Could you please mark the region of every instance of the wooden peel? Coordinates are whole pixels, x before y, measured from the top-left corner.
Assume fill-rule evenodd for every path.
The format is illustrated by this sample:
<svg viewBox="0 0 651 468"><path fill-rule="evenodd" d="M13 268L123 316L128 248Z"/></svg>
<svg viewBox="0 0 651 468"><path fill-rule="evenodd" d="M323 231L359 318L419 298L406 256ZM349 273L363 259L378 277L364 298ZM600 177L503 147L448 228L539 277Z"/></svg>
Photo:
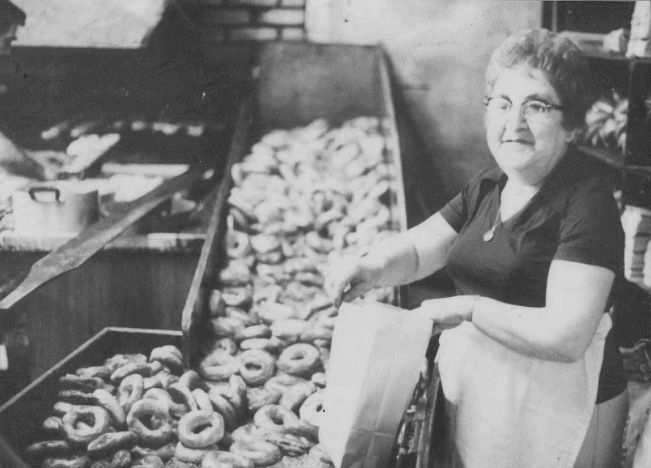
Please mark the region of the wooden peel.
<svg viewBox="0 0 651 468"><path fill-rule="evenodd" d="M128 227L159 206L179 191L190 188L205 173L206 167L195 167L184 173L163 183L152 191L127 204L118 211L101 220L82 232L77 236L51 252L32 265L26 277L5 297L0 302L0 324L10 309L32 292L53 279L80 266Z"/></svg>

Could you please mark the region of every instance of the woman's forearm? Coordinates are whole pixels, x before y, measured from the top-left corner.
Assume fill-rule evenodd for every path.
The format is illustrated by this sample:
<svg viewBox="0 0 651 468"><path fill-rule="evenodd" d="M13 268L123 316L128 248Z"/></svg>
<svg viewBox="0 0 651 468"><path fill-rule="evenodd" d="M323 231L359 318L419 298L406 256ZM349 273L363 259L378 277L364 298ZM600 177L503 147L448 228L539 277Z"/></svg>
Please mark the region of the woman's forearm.
<svg viewBox="0 0 651 468"><path fill-rule="evenodd" d="M471 322L483 333L507 347L525 355L541 359L562 362L573 362L582 356L589 343L589 339L594 334L594 330L579 329L574 325L560 321L558 312L544 308L527 307L507 304L491 299L483 297L473 302Z"/></svg>
<svg viewBox="0 0 651 468"><path fill-rule="evenodd" d="M376 286L393 286L407 284L428 276L444 267L449 249L457 234L443 218L437 213L422 223L394 237L387 239L373 248L368 255L370 260L381 266L377 280Z"/></svg>
<svg viewBox="0 0 651 468"><path fill-rule="evenodd" d="M418 256L415 247L408 237L404 233L390 238L374 246L365 256L362 260L369 262L374 265L377 272L378 272L374 282L376 286L380 287L387 286L395 286L408 283L414 275L418 268Z"/></svg>

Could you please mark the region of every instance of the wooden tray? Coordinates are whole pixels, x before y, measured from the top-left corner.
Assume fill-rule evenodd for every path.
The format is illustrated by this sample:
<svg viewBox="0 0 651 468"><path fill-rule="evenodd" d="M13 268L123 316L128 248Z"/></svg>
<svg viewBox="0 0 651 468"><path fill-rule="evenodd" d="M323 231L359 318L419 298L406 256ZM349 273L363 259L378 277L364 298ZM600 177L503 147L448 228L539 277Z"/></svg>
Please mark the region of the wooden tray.
<svg viewBox="0 0 651 468"><path fill-rule="evenodd" d="M100 365L107 358L118 353L142 353L147 355L155 347L170 344L181 346L181 333L177 331L122 328L107 327L90 339L15 396L0 407L0 467L30 467L28 463L22 460L20 456L26 446L39 439L40 433L39 427L45 417L50 414L52 407L57 400L58 378L68 373L73 373L77 368L93 365Z"/></svg>

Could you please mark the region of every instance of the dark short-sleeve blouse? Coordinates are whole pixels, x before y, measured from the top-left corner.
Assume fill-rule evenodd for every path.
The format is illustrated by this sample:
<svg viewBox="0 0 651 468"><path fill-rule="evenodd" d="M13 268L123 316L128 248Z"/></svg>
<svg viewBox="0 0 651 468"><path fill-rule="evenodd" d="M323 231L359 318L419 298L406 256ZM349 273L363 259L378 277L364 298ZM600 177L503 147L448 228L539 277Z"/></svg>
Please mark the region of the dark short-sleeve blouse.
<svg viewBox="0 0 651 468"><path fill-rule="evenodd" d="M459 233L447 257L447 268L458 294L477 294L511 304L533 307L545 306L547 277L552 260L557 259L577 262L609 268L617 275L622 275L624 238L618 211L610 185L597 175L587 160L570 151L549 175L540 189L521 211L498 225L491 242L485 242L482 237L495 223L499 207L500 194L508 178L500 169L493 169L480 173L453 199L440 210L441 215ZM616 396L625 389L626 381L618 349L609 332L606 342L597 398L598 403Z"/></svg>

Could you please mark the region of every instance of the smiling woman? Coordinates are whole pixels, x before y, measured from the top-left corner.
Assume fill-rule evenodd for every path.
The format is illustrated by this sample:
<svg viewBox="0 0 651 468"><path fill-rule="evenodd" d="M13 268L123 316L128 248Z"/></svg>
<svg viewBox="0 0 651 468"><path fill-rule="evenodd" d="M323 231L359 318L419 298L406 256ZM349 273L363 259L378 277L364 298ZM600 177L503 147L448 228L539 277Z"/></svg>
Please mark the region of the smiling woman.
<svg viewBox="0 0 651 468"><path fill-rule="evenodd" d="M606 311L615 275L622 275L623 235L612 190L573 149L572 141L586 109L587 62L573 42L545 30L519 32L505 40L492 56L486 75L486 142L499 168L479 173L455 198L429 219L389 242L377 246L364 256L333 267L326 283L334 299L350 300L374 287L411 283L447 266L458 296L424 301L416 311L433 320L435 330L442 331L437 359L456 449L446 466L483 467L617 467L627 407L626 383L618 350L610 336L611 320Z"/></svg>

